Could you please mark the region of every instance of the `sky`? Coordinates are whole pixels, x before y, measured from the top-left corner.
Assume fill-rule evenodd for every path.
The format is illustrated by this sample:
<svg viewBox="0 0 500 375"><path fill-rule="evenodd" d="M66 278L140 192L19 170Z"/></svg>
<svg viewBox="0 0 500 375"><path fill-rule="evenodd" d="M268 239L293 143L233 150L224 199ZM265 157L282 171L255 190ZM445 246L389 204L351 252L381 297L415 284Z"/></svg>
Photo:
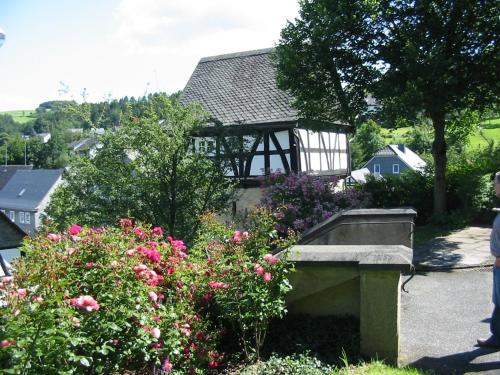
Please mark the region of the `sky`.
<svg viewBox="0 0 500 375"><path fill-rule="evenodd" d="M0 27L6 35L5 43L0 48L0 111L34 109L43 101L71 99L82 101L84 89L87 101L97 101L142 95L159 91L172 93L183 89L196 65L202 57L271 47L278 43L281 29L298 15L298 0L62 0L0 0Z"/></svg>

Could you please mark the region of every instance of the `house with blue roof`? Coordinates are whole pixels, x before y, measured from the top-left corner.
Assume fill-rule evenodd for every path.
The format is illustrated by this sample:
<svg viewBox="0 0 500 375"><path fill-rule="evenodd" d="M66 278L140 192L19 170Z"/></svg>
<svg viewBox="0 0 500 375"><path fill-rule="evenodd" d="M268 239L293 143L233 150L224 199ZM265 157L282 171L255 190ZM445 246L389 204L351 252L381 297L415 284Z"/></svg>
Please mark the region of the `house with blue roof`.
<svg viewBox="0 0 500 375"><path fill-rule="evenodd" d="M374 154L373 157L362 167L368 169L370 173L376 176L397 175L408 169L417 170L421 170L426 166L426 162L415 153L403 144L397 145L388 145Z"/></svg>
<svg viewBox="0 0 500 375"><path fill-rule="evenodd" d="M63 170L61 169L53 170L41 169L35 170L17 170L4 187L0 191L0 209L9 219L20 227L25 232L31 235L35 233L41 222L41 216L50 201L50 197L57 187L61 182Z"/></svg>

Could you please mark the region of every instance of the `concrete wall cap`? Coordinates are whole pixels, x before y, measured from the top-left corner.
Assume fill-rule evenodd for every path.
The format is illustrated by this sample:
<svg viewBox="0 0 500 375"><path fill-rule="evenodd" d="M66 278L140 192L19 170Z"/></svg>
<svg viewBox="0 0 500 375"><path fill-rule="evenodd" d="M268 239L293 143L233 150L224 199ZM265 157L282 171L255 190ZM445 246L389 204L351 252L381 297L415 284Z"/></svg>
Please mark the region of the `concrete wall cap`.
<svg viewBox="0 0 500 375"><path fill-rule="evenodd" d="M339 266L357 265L361 269L384 270L398 270L402 272L408 272L411 270L413 253L412 249L401 245L296 245L288 250L288 259L294 262L299 266ZM279 257L283 252L278 254Z"/></svg>

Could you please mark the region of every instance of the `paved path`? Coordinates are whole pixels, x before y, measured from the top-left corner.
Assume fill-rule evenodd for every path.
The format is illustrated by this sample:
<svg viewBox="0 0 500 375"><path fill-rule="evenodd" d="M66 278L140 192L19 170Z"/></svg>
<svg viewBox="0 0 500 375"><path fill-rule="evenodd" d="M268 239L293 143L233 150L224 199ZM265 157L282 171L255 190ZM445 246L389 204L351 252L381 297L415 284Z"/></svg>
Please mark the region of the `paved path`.
<svg viewBox="0 0 500 375"><path fill-rule="evenodd" d="M414 249L414 264L421 269L452 268L457 268L481 265L492 265L493 259L489 252L489 243L491 228L483 227L469 227L464 229L455 231L447 236L436 238L424 245L419 246Z"/></svg>
<svg viewBox="0 0 500 375"><path fill-rule="evenodd" d="M401 357L403 364L410 364L421 369L431 369L441 374L483 374L487 375L500 374L500 352L475 347L477 337L487 337L489 333L489 318L492 310L491 295L492 274L491 267L492 259L489 253L489 228L468 228L453 233L449 236L434 240L429 246L416 249L414 259L426 272L420 271L406 286L407 293L402 292L401 327ZM466 269L456 269L461 267L471 267Z"/></svg>
<svg viewBox="0 0 500 375"><path fill-rule="evenodd" d="M477 337L487 337L489 333L489 319L493 306L491 302L491 290L492 276L490 267L481 269L446 272L433 272L425 274L419 274L407 284L408 293L402 293L401 330L401 340L402 362L419 368L430 369L443 374L500 374L500 352L482 349L475 346Z"/></svg>

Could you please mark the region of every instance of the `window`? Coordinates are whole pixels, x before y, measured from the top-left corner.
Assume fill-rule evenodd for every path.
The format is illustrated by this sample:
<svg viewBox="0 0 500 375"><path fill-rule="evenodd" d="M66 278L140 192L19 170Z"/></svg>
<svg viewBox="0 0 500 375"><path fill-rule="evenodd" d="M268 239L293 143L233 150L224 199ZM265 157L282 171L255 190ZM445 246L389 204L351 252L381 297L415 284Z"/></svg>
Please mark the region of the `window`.
<svg viewBox="0 0 500 375"><path fill-rule="evenodd" d="M374 164L374 174L376 175L380 175L380 164Z"/></svg>
<svg viewBox="0 0 500 375"><path fill-rule="evenodd" d="M399 168L399 164L393 164L393 174L399 174L400 170Z"/></svg>
<svg viewBox="0 0 500 375"><path fill-rule="evenodd" d="M204 153L206 150L206 142L204 141L199 141L199 152L200 152Z"/></svg>
<svg viewBox="0 0 500 375"><path fill-rule="evenodd" d="M214 141L207 141L207 152L209 153L214 151Z"/></svg>
<svg viewBox="0 0 500 375"><path fill-rule="evenodd" d="M30 224L30 212L25 212L25 222L26 224Z"/></svg>
<svg viewBox="0 0 500 375"><path fill-rule="evenodd" d="M11 221L15 222L15 212L13 211L9 211L9 216L11 220Z"/></svg>
<svg viewBox="0 0 500 375"><path fill-rule="evenodd" d="M24 224L25 222L25 213L23 212L19 212L19 222Z"/></svg>

